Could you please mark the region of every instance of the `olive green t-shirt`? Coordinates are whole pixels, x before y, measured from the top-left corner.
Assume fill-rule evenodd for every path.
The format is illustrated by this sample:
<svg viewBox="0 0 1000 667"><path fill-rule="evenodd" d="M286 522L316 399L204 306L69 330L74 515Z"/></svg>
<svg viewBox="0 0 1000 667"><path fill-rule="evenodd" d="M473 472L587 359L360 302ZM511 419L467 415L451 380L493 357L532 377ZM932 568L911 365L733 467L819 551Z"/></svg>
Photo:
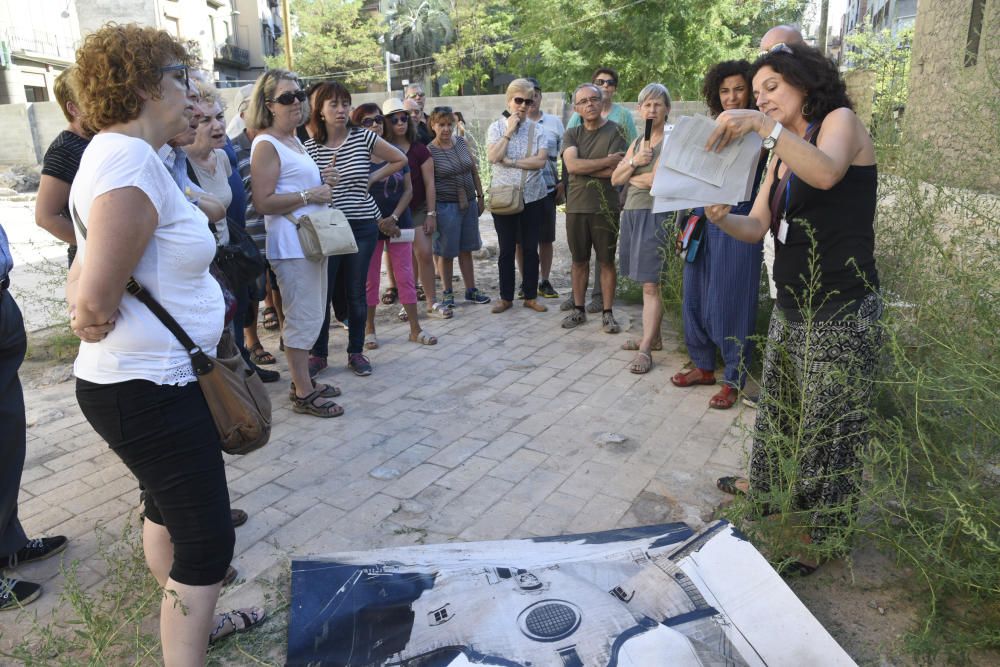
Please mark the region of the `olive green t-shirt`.
<svg viewBox="0 0 1000 667"><path fill-rule="evenodd" d="M608 210L617 214L618 208L618 193L611 184L610 178L599 178L587 175L569 174L569 187L567 195L566 213L596 213ZM582 124L565 131L563 150L573 147L577 148L577 157L581 159L599 159L617 152L625 153L628 145L623 134L614 122L608 121L597 130L589 131Z"/></svg>

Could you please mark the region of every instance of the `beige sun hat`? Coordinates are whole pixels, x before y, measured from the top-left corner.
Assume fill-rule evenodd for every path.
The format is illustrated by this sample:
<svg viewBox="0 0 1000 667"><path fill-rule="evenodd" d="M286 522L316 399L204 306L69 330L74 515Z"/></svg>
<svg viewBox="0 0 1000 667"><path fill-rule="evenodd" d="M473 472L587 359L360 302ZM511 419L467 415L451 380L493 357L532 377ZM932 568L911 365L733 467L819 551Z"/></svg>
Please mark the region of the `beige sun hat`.
<svg viewBox="0 0 1000 667"><path fill-rule="evenodd" d="M381 108L383 115L387 116L399 112L406 112L403 102L397 98L391 98L384 101Z"/></svg>

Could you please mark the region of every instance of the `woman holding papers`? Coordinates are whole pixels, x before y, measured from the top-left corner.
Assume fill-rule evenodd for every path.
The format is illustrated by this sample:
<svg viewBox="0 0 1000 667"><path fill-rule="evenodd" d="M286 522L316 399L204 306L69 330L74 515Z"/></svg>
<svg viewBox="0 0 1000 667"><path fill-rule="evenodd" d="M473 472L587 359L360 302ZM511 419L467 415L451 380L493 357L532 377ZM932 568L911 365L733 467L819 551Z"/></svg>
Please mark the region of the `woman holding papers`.
<svg viewBox="0 0 1000 667"><path fill-rule="evenodd" d="M665 226L666 213L654 214L651 193L653 174L663 143L665 125L671 102L668 89L660 83L651 83L644 87L638 98L639 112L647 127L645 135L635 140L612 174L611 181L614 186L627 186L626 198L620 221L620 274L642 284L643 294L643 327L641 340L628 339L621 347L626 350L636 350L637 354L628 367L631 372L638 374L648 373L652 366L651 350L662 350L660 327L663 313L659 285L667 237Z"/></svg>
<svg viewBox="0 0 1000 667"><path fill-rule="evenodd" d="M679 372L670 379L678 387L715 384L717 349L726 365L722 388L710 400L710 408L731 409L744 385L753 350L753 343L749 338L755 331L762 252L762 242L746 242L730 237L715 225L704 225L704 208L697 208L687 222L701 230L699 241L694 248L689 248L684 266L682 307L685 340L693 365L692 370ZM751 63L742 60L720 62L710 69L705 78L703 94L713 118L728 110L745 110L753 108L749 72ZM759 162L750 199L734 208L733 214L749 213L766 160L766 154Z"/></svg>
<svg viewBox="0 0 1000 667"><path fill-rule="evenodd" d="M775 278L778 288L777 306L772 314L762 380L762 399L757 416L749 479L721 478L718 484L725 492L750 494L761 504L781 505L781 490L792 491L792 510L801 515L802 544L819 543L847 522L860 479L858 452L868 441L867 419L881 331L878 323L882 310L873 251L877 177L873 142L853 110L835 65L810 46L779 44L758 59L751 71L759 111L740 110L721 113L706 148L717 149L750 132L757 132L775 156L749 215L738 215L722 204L705 208L710 221L741 241L757 242L771 229L776 241ZM800 575L812 573L818 563L795 553L789 571ZM782 462L793 456L798 464L797 474L791 478Z"/></svg>

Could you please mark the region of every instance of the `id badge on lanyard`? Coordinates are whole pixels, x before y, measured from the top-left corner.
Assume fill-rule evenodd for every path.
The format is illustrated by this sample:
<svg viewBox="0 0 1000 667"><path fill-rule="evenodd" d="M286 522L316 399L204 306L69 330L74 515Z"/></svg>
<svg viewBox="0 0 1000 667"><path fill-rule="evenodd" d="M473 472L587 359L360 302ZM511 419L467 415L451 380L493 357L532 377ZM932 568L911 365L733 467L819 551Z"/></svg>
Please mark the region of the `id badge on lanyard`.
<svg viewBox="0 0 1000 667"><path fill-rule="evenodd" d="M787 215L790 199L790 188L794 177L794 173L789 179L786 185L785 196L785 207L780 222L776 238L780 243L785 244L786 242L789 225L787 219Z"/></svg>

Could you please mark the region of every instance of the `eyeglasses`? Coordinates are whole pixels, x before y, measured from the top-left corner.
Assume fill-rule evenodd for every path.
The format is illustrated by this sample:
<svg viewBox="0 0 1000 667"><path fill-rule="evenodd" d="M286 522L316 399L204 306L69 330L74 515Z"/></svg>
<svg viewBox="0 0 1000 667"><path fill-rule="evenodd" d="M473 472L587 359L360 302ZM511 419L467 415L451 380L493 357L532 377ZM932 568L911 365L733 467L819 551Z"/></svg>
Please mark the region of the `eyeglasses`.
<svg viewBox="0 0 1000 667"><path fill-rule="evenodd" d="M176 72L183 72L183 77L184 85L186 90L190 88L189 75L189 70L188 65L182 64L177 64L173 65L165 66L159 68L159 73Z"/></svg>
<svg viewBox="0 0 1000 667"><path fill-rule="evenodd" d="M594 78L593 83L599 86L608 86L617 87L617 80L609 78L608 79L600 78Z"/></svg>
<svg viewBox="0 0 1000 667"><path fill-rule="evenodd" d="M534 100L531 98L513 97L513 101L516 105L521 106L519 105L531 106L534 104Z"/></svg>
<svg viewBox="0 0 1000 667"><path fill-rule="evenodd" d="M363 118L360 122L360 125L366 128L370 128L375 125L382 125L384 118L382 115L375 115L377 116Z"/></svg>
<svg viewBox="0 0 1000 667"><path fill-rule="evenodd" d="M595 105L601 103L603 98L598 96L594 96L575 101L574 104L577 106L587 106L592 104Z"/></svg>
<svg viewBox="0 0 1000 667"><path fill-rule="evenodd" d="M283 106L290 106L296 101L303 102L307 99L307 95L305 91L301 90L297 90L293 92L289 91L282 94L276 98L270 99L267 101L279 104Z"/></svg>
<svg viewBox="0 0 1000 667"><path fill-rule="evenodd" d="M424 98L426 93L422 92L413 92L408 94L407 93L406 98L411 99L420 98Z"/></svg>
<svg viewBox="0 0 1000 667"><path fill-rule="evenodd" d="M405 112L399 113L398 112L387 117L390 123L396 125L401 125L409 123L409 113Z"/></svg>
<svg viewBox="0 0 1000 667"><path fill-rule="evenodd" d="M772 53L785 53L789 54L794 55L793 51L786 43L780 42L771 47L770 49L760 51L758 56L763 56Z"/></svg>

